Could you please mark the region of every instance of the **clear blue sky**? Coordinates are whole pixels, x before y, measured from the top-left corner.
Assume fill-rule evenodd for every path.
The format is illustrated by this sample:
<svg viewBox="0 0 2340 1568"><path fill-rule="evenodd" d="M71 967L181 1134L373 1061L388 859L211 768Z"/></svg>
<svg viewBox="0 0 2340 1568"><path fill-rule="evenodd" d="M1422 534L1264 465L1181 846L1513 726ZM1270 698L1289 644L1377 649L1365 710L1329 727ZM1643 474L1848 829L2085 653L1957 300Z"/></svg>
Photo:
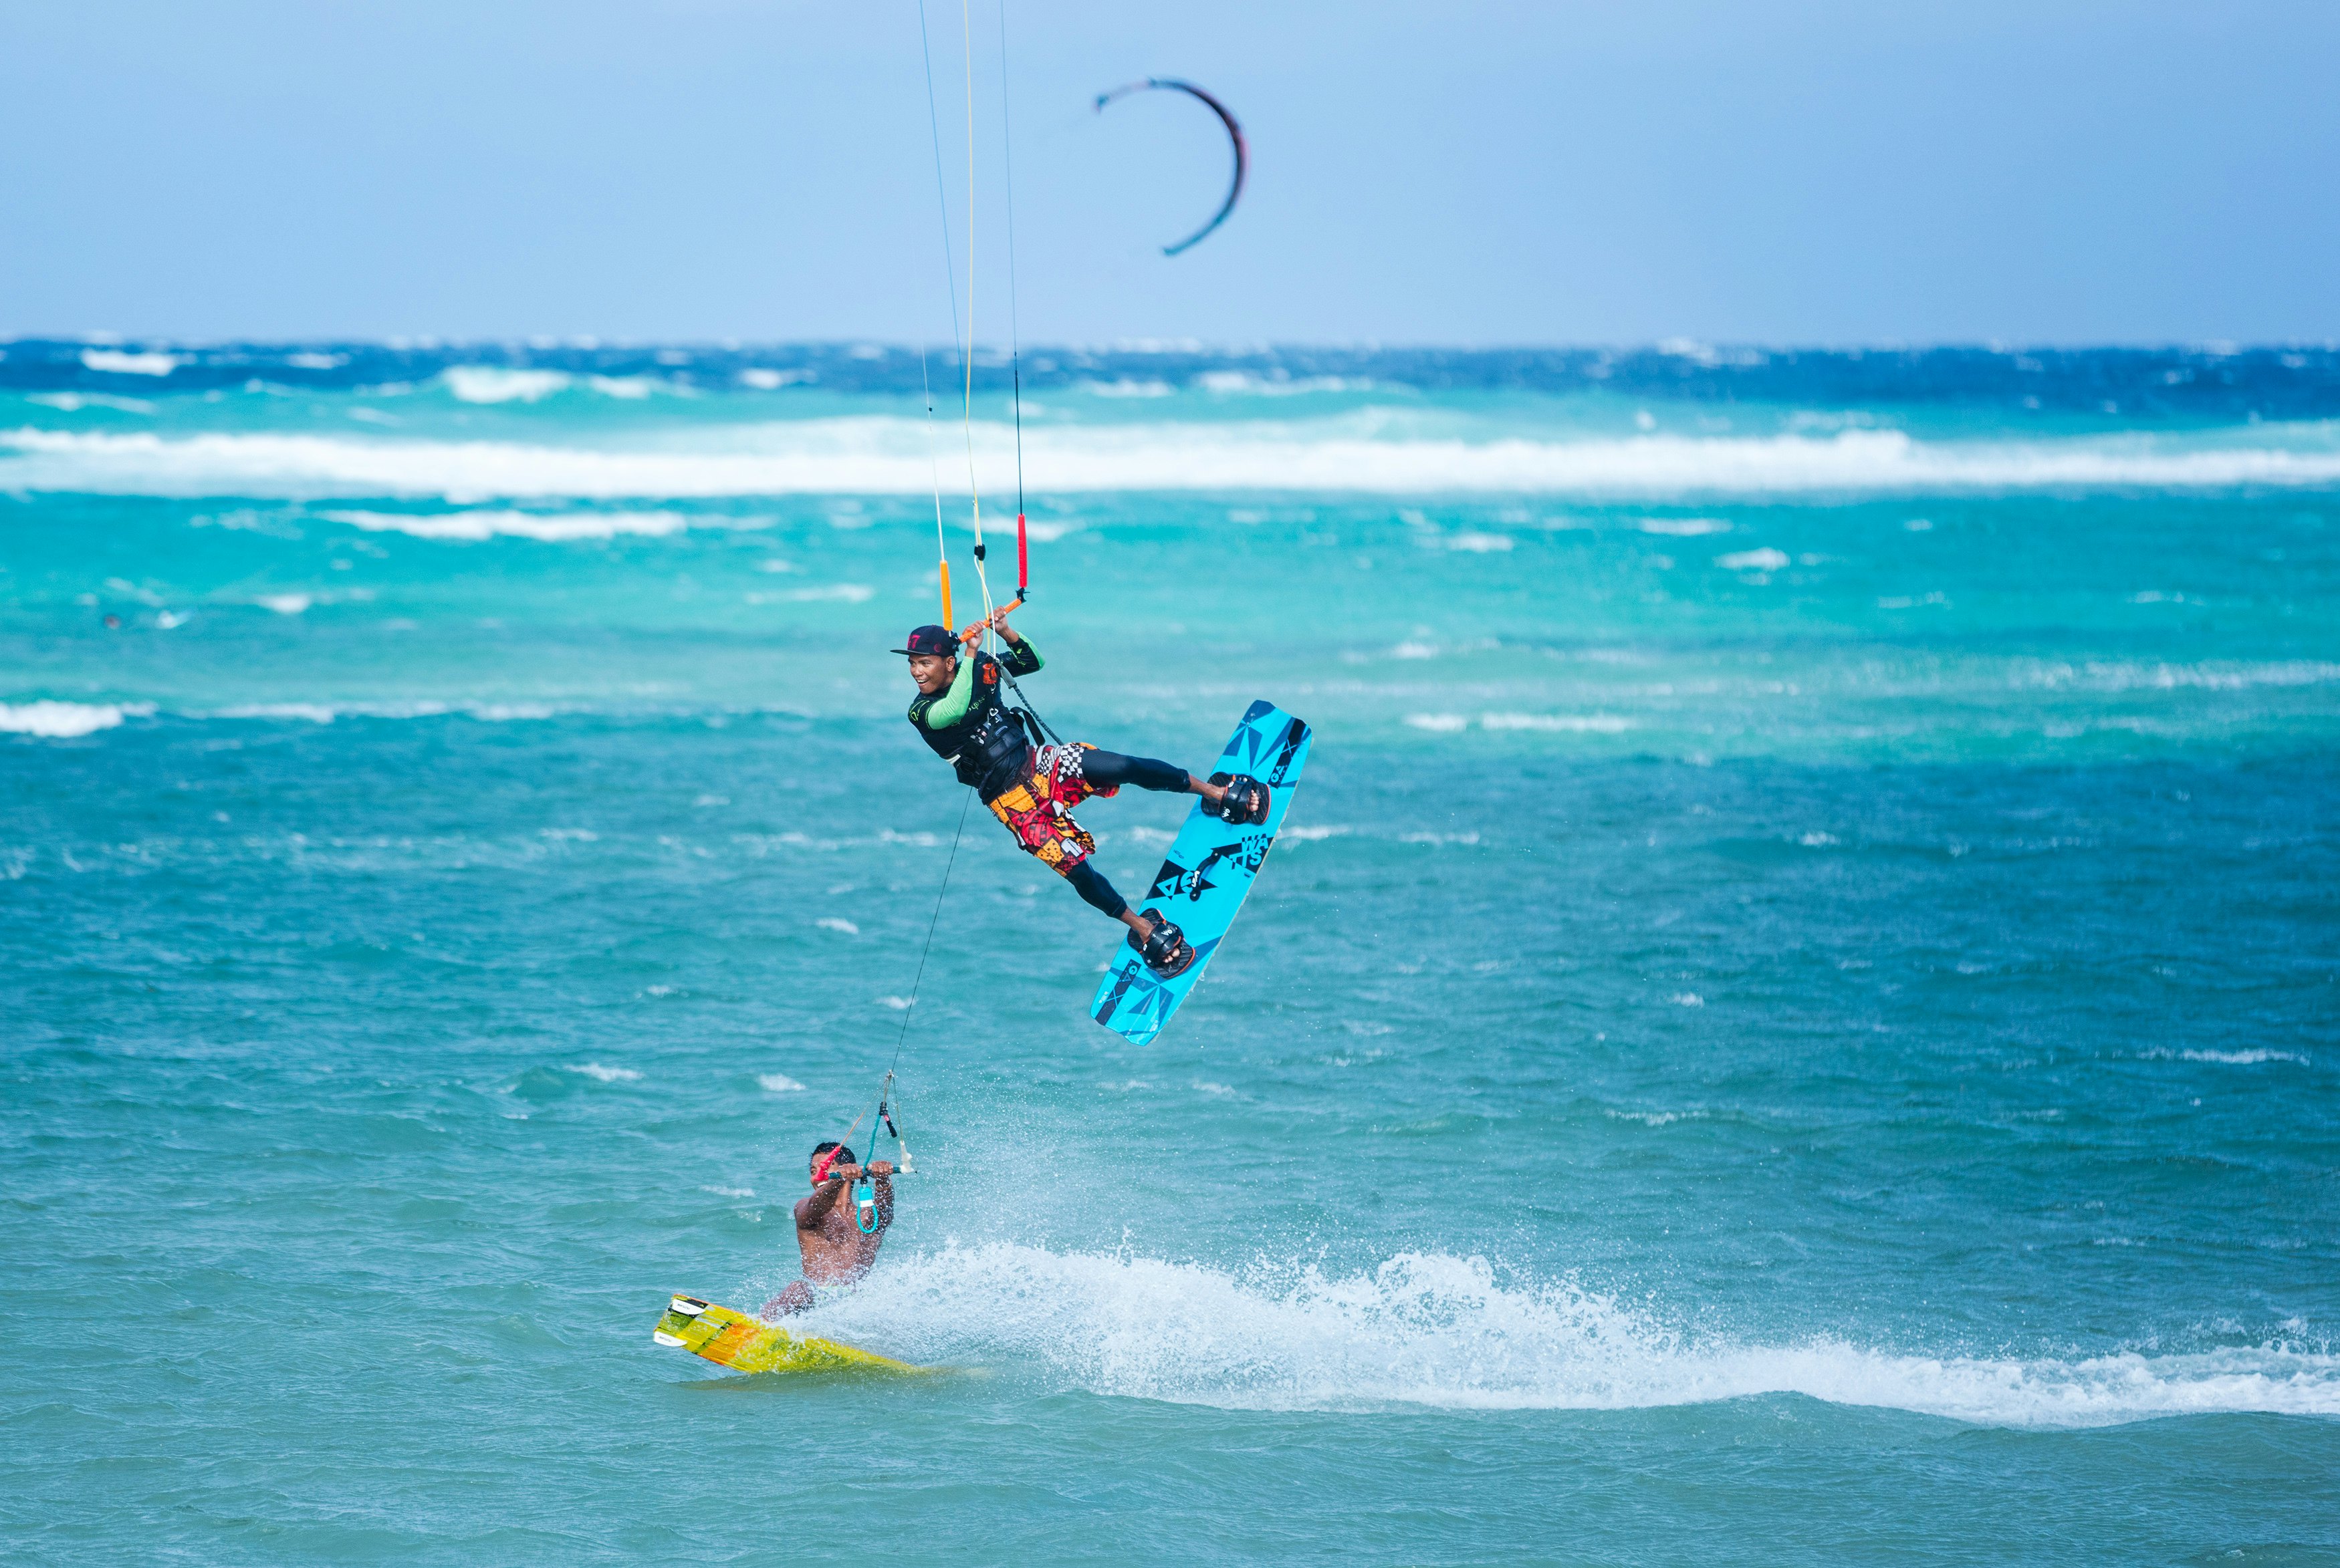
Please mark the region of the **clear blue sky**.
<svg viewBox="0 0 2340 1568"><path fill-rule="evenodd" d="M1761 342L2340 340L2340 7L2326 0L1643 0L1612 5L1205 0L1141 5L1007 0L1023 337L1031 341L1641 342L1670 336ZM915 0L0 0L0 331L256 337L595 335L628 339L943 339L949 334ZM1173 261L1153 250L1208 214L1225 176L1225 141L1198 105L1157 94L1091 115L1095 92L1144 74L1185 74L1222 93L1245 122L1256 159L1246 202L1220 234ZM973 0L980 146L978 335L1005 340L996 0ZM963 102L957 0L929 0L956 245L965 245Z"/></svg>

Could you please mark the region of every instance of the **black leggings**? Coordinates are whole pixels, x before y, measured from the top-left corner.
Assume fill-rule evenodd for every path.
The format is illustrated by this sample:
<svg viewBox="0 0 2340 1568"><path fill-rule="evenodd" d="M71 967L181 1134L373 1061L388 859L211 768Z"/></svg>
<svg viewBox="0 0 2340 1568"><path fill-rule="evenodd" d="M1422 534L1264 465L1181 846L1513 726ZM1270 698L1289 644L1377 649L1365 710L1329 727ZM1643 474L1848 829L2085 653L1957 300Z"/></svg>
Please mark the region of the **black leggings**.
<svg viewBox="0 0 2340 1568"><path fill-rule="evenodd" d="M1168 793L1186 793L1190 775L1183 769L1160 760L1131 756L1097 749L1085 749L1082 754L1082 775L1099 788L1113 788L1127 783L1150 791ZM1084 901L1113 919L1121 919L1128 910L1127 902L1086 859L1066 871L1066 878Z"/></svg>
<svg viewBox="0 0 2340 1568"><path fill-rule="evenodd" d="M1129 784L1151 791L1168 793L1186 793L1190 775L1182 768L1156 759L1135 757L1099 749L1084 749L1081 757L1083 776L1102 789Z"/></svg>

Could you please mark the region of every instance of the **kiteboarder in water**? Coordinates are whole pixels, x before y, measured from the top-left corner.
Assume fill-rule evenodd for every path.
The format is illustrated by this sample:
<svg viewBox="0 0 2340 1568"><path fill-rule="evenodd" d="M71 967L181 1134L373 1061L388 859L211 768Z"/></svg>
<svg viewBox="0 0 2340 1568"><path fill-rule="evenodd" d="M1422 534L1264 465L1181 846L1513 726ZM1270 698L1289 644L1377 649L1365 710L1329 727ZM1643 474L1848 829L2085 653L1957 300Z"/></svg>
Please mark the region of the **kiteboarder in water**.
<svg viewBox="0 0 2340 1568"><path fill-rule="evenodd" d="M917 627L902 649L919 693L907 715L919 735L1017 837L1022 848L1066 877L1085 902L1131 928L1129 941L1155 973L1167 979L1185 971L1196 957L1179 928L1159 913L1135 910L1089 863L1096 841L1071 815L1072 808L1093 796L1112 797L1125 783L1156 792L1199 794L1209 814L1238 825L1264 822L1270 807L1269 789L1246 774L1214 774L1208 781L1163 761L1105 751L1086 744L1046 744L1026 726L1024 713L1001 702L1000 681L1036 673L1044 662L1029 642L1007 626L1005 608L960 636L935 624ZM1004 659L979 652L962 656L963 636L995 627L1007 646Z"/></svg>
<svg viewBox="0 0 2340 1568"><path fill-rule="evenodd" d="M854 1285L870 1270L894 1215L893 1163L881 1159L861 1169L851 1149L831 1139L815 1146L809 1169L814 1192L793 1206L804 1275L766 1303L759 1316L769 1319L803 1311L816 1303L818 1287ZM868 1185L868 1203L841 1201L867 1178Z"/></svg>

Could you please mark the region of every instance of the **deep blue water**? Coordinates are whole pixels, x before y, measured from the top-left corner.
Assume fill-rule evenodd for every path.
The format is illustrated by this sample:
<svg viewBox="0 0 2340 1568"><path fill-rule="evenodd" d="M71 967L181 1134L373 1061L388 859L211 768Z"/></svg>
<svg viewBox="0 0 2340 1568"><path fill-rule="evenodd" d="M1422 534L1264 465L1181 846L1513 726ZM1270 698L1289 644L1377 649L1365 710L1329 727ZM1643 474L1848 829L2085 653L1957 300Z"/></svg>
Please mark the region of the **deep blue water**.
<svg viewBox="0 0 2340 1568"><path fill-rule="evenodd" d="M1129 1049L1083 1011L1115 932L974 812L907 728L897 635L935 614L937 474L962 622L974 615L968 449L996 547L1016 509L1005 372L984 364L971 441L946 406L928 432L915 350L88 344L0 343L0 1287L16 1330L0 1349L0 1539L22 1560L221 1563L757 1561L1581 1563L2340 1562L2340 360L2326 350L1528 353L1038 351L1023 363L1037 703L1085 739L1198 764L1254 695L1309 717L1319 739L1288 829L1211 976L1156 1046ZM865 1104L898 1039L914 1176L877 1273L818 1329L957 1373L931 1383L730 1377L648 1338L671 1291L751 1307L790 1277L804 1153ZM1114 880L1140 885L1181 814L1143 794L1086 808ZM953 867L917 1009L902 1010L947 862Z"/></svg>

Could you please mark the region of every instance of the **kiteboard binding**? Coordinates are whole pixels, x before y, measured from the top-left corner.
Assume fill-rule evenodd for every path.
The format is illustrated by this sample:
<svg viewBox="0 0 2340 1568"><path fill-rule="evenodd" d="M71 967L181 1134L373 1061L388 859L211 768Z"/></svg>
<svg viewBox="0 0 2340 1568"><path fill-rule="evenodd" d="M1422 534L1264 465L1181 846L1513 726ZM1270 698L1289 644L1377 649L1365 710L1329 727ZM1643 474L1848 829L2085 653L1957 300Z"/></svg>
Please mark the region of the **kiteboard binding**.
<svg viewBox="0 0 2340 1568"><path fill-rule="evenodd" d="M1143 910L1141 917L1148 922L1151 929L1144 942L1140 942L1133 930L1128 943L1136 949L1148 968L1162 979L1170 979L1185 972L1195 961L1196 953L1178 926L1158 912Z"/></svg>
<svg viewBox="0 0 2340 1568"><path fill-rule="evenodd" d="M1257 780L1244 774L1215 773L1210 777L1210 784L1225 786L1225 792L1219 803L1201 802L1201 809L1209 815L1235 825L1251 825L1265 822L1271 807L1272 798L1269 790Z"/></svg>

